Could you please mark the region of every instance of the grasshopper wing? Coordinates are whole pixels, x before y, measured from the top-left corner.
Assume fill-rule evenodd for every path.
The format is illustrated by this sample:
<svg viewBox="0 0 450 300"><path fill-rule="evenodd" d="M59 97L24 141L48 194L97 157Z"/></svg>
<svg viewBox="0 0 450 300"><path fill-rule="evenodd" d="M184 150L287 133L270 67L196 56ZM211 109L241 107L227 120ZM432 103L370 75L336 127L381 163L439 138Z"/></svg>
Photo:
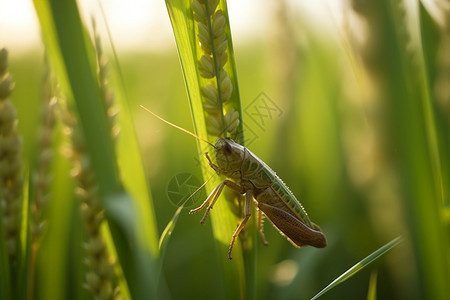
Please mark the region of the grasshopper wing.
<svg viewBox="0 0 450 300"><path fill-rule="evenodd" d="M306 225L289 213L276 207L262 203L258 203L259 208L268 218L280 232L283 235L296 247L301 247L307 245L319 248L326 247L327 244L326 239L319 226L313 223L311 228Z"/></svg>

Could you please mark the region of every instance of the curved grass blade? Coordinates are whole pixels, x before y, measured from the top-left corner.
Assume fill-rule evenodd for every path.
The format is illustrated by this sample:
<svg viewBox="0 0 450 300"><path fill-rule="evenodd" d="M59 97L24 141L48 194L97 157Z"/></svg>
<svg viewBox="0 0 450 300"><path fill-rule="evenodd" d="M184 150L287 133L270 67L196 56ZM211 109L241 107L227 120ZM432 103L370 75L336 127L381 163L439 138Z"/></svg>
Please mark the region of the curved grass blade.
<svg viewBox="0 0 450 300"><path fill-rule="evenodd" d="M56 72L66 95L75 100L79 118L86 141L87 149L90 155L102 202L107 220L118 256L118 260L123 269L132 299L147 299L156 293L155 263L157 251L156 234L152 235L149 230L153 225L140 214L147 209L140 209L143 202L136 206L124 189L119 178L115 152L109 131L106 115L103 107L94 65L95 58L93 48L81 21L76 2L68 0L60 1L49 0L45 1L33 1L41 24L43 36L48 51L52 66L56 67ZM142 184L146 180L136 180ZM138 177L144 177L138 172ZM127 153L128 157L134 156Z"/></svg>
<svg viewBox="0 0 450 300"><path fill-rule="evenodd" d="M184 208L184 204L183 204L176 210L173 216L164 229L159 240L159 248L162 254L162 256L164 255L167 244L172 233L175 228L177 222L180 214L183 208Z"/></svg>
<svg viewBox="0 0 450 300"><path fill-rule="evenodd" d="M219 242L219 255L223 255L224 279L226 283L227 298L239 299L244 297L251 299L255 297L255 278L256 250L255 246L256 236L256 224L251 217L246 229L252 230L250 236L244 241L246 245L242 248L242 243L236 243L233 253L233 259L231 263L227 261L226 255L231 236L235 229L239 217L233 211L233 204L241 201L233 195L227 197L221 196L221 200L216 202L214 212L211 217L215 239ZM201 87L205 83L205 79L199 74L198 62L203 52L197 33L197 25L191 8L192 0L165 0L173 29L185 81L196 134L204 138L207 137L209 142L214 143L217 136L208 133L206 122L207 114L203 106ZM235 64L226 1L218 1L218 9L222 10L225 20L224 30L228 41L227 49L228 61L224 68L228 75L233 87L233 91L227 107L236 111L239 115L239 126L232 138L243 145L244 141L242 117ZM206 187L208 194L218 184L218 180L214 180ZM204 178L209 178L211 171L206 165L203 170ZM201 156L205 151L205 146L198 141L198 148ZM221 115L222 125L224 120L223 109ZM220 107L223 108L222 100L219 96ZM215 57L213 47L211 56ZM239 207L234 207L238 211Z"/></svg>
<svg viewBox="0 0 450 300"><path fill-rule="evenodd" d="M398 237L381 247L359 262L353 266L337 278L312 298L311 300L317 299L324 294L340 284L344 282L355 275L373 262L386 254L402 242L403 238L402 237Z"/></svg>
<svg viewBox="0 0 450 300"><path fill-rule="evenodd" d="M214 176L212 176L193 192L178 208L169 222L166 226L159 240L159 248L162 256L164 255L166 246L178 220L180 214L183 209L185 204L210 181L213 177Z"/></svg>

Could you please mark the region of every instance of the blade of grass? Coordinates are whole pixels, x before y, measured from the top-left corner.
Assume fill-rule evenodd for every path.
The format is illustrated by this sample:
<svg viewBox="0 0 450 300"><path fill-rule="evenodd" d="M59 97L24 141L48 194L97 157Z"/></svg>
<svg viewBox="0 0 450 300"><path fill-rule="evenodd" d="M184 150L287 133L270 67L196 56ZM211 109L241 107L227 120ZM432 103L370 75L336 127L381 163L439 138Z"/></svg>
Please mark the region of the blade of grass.
<svg viewBox="0 0 450 300"><path fill-rule="evenodd" d="M401 243L403 237L398 237L393 240L378 249L356 264L349 269L337 278L323 289L310 300L317 299L324 294L340 284L344 282L358 273L363 269L369 265L376 260L385 255L399 244Z"/></svg>
<svg viewBox="0 0 450 300"><path fill-rule="evenodd" d="M181 205L175 212L173 216L169 222L166 226L161 235L159 242L159 248L162 254L162 256L164 255L167 244L173 231L174 230L181 212L185 205Z"/></svg>
<svg viewBox="0 0 450 300"><path fill-rule="evenodd" d="M157 242L158 242L157 224L152 199L150 198L151 192L147 182L144 169L144 165L137 140L137 136L134 128L129 105L129 98L125 87L125 83L118 56L112 37L107 19L100 1L99 4L107 31L110 47L114 58L110 61L110 65L113 66L111 80L120 114L118 120L121 133L117 143L117 158L120 171L121 180L127 190L133 197L135 207L137 212L139 212L137 222L139 225L140 240L147 242L143 246L149 250L155 258L160 257L160 253ZM163 279L158 278L158 283ZM154 276L162 277L155 274Z"/></svg>
<svg viewBox="0 0 450 300"><path fill-rule="evenodd" d="M436 183L441 190L441 198L445 201L450 200L450 142L448 138L448 122L446 112L431 104L437 102L436 96L432 91L439 71L438 60L438 53L439 47L442 42L440 35L439 28L421 2L419 4L420 30L420 36L422 44L423 60L424 69L423 73L425 77L423 80L426 84L426 94L427 100L430 106L431 116L435 121L435 143L433 155L435 163L434 169L438 179ZM432 123L427 126L432 126Z"/></svg>
<svg viewBox="0 0 450 300"><path fill-rule="evenodd" d="M53 300L66 298L67 274L66 264L69 253L70 227L72 212L76 208L73 198L73 186L68 174L70 171L70 162L61 155L55 155L53 165L51 172L54 177L51 183L50 188L52 192L50 202L46 216L48 224L51 224L45 234L45 239L41 241L40 249L37 254L36 271L35 277L39 279L39 286L36 290L38 294L38 299L46 299ZM57 147L61 146L62 135L59 124L55 131L60 135L55 138L54 151L58 154Z"/></svg>
<svg viewBox="0 0 450 300"><path fill-rule="evenodd" d="M443 203L442 194L442 184L441 157L438 146L440 143L436 134L436 124L433 112L435 103L431 102L429 81L422 55L423 47L419 37L420 33L417 22L415 27L408 30L407 23L408 10L399 3L384 1L381 9L386 11L382 34L387 40L396 41L387 45L385 56L386 60L385 70L388 96L384 104L391 114L393 133L391 137L393 144L398 151L396 157L399 163L403 199L417 265L422 296L431 299L447 299L450 295L450 290L448 284L450 280L448 254L449 239L439 215ZM415 56L419 57L417 61L413 60Z"/></svg>
<svg viewBox="0 0 450 300"><path fill-rule="evenodd" d="M119 125L121 134L118 140L117 151L118 163L120 171L120 176L123 184L132 197L136 212L138 212L138 218L136 221L139 227L140 240L145 241L145 245L155 258L159 256L157 227L155 214L152 200L150 197L151 193L145 176L144 165L140 151L135 130L133 126L130 110L128 104L128 98L124 90L123 84L123 80L117 77L121 77L121 72L116 68L115 77L113 81L115 88L116 99L118 100L119 112Z"/></svg>
<svg viewBox="0 0 450 300"><path fill-rule="evenodd" d="M376 300L377 298L377 271L372 271L369 281L369 287L368 291L367 300Z"/></svg>
<svg viewBox="0 0 450 300"><path fill-rule="evenodd" d="M141 229L143 224L136 222L148 222L138 214L143 212L135 209L132 200L125 192L119 180L118 171L113 144L109 134L106 115L102 106L100 93L93 65L94 53L92 46L83 27L75 1L51 1L34 1L35 6L41 25L43 34L52 64L57 67L57 74L68 97L72 96L75 101L87 146L92 161L94 173L99 184L99 189L108 223L118 255L119 262L122 267L129 286L131 296L135 299L144 299L156 294L155 277L155 253L158 249L150 244L156 245L155 238L150 235L143 237Z"/></svg>
<svg viewBox="0 0 450 300"><path fill-rule="evenodd" d="M119 166L121 173L121 179L126 189L132 195L142 219L137 223L143 225L141 228L142 234L142 238L148 242L148 246L153 255L156 257L160 256L157 242L158 238L155 213L154 214L153 202L150 198L151 193L145 176L144 165L137 141L137 137L133 124L130 111L128 94L126 90L123 74L108 22L101 1L98 2L107 32L109 44L113 55L112 65L114 65L112 83L118 103L120 113L119 118L119 127L122 133L119 139L117 152Z"/></svg>
<svg viewBox="0 0 450 300"><path fill-rule="evenodd" d="M121 193L122 191L115 161L114 149L107 125L107 118L102 105L100 93L93 65L94 53L81 21L75 1L57 1L49 0L50 10L52 20L56 29L55 33L58 43L57 47L61 54L69 86L63 91L74 97L88 149L100 188L100 192L102 196ZM54 51L52 51L50 57L53 55Z"/></svg>
<svg viewBox="0 0 450 300"><path fill-rule="evenodd" d="M186 203L198 192L206 186L208 182L213 178L211 177L195 190L178 208L169 222L166 226L161 235L159 242L159 248L162 256L164 255L166 246L175 227L181 212L183 209Z"/></svg>
<svg viewBox="0 0 450 300"><path fill-rule="evenodd" d="M27 291L23 287L27 286L28 278L28 270L30 265L29 258L31 242L30 235L30 228L29 224L30 220L29 218L30 208L29 187L30 189L29 181L30 179L29 172L24 172L24 182L22 188L22 212L21 229L20 236L21 256L19 260L20 262L20 266L15 294L19 296L22 300L26 298Z"/></svg>
<svg viewBox="0 0 450 300"><path fill-rule="evenodd" d="M440 151L442 146L442 140L447 138L444 136L439 136L441 133L437 130L436 115L436 101L432 101L433 97L431 93L432 88L431 86L434 75L431 66L436 60L435 53L438 41L438 37L435 31L431 27L430 19L426 14L423 4L418 4L419 13L421 17L423 26L421 28L417 27L416 29L420 38L424 38L419 49L421 62L420 66L421 70L420 74L422 97L421 97L426 130L430 156L430 162L434 177L435 187L440 200L444 199L447 193L443 178L443 174L442 161L443 153ZM427 31L421 35L419 34L423 31Z"/></svg>
<svg viewBox="0 0 450 300"><path fill-rule="evenodd" d="M372 41L369 70L373 79L376 83L379 96L379 105L383 113L383 130L391 162L397 173L399 194L401 198L414 254L414 266L417 271L417 290L420 298L435 299L449 299L450 291L448 284L450 280L448 254L449 243L448 232L441 219L441 211L443 200L443 174L447 174L448 165L443 165L439 145L443 144L439 134L434 114L436 110L435 104L431 101L429 81L432 74L426 71L429 64L430 52L425 51L426 58L424 63L423 51L424 47L420 35L419 22L411 22L410 16L418 16L418 0L410 6L401 1L384 1L370 2L370 9L358 11L366 18ZM428 39L433 39L431 34Z"/></svg>
<svg viewBox="0 0 450 300"><path fill-rule="evenodd" d="M222 263L226 285L227 298L246 298L251 299L255 297L255 261L256 257L255 238L256 226L252 219L245 228L252 228L250 235L243 250L240 243L236 243L233 252L233 261L228 263L225 259L231 236L236 227L238 219L231 210L227 202L222 199L215 204L214 212L211 217L215 239L219 242L219 256L223 255ZM198 56L201 51L191 8L191 0L165 0L173 29L185 81L196 134L204 138L208 137L209 142L214 142L215 138L207 133L205 115L200 88L202 80L197 67ZM234 139L242 145L244 141L242 117L234 58L226 2L220 0L219 7L223 12L226 19L225 31L228 42L228 62L225 68L233 85L233 94L230 105L239 113L240 124ZM198 148L201 161L203 161L202 153L205 152L205 146L198 142ZM206 189L209 193L219 181L215 180L208 184ZM210 177L211 170L206 167L203 171L205 180ZM227 198L229 203L233 203L235 195Z"/></svg>

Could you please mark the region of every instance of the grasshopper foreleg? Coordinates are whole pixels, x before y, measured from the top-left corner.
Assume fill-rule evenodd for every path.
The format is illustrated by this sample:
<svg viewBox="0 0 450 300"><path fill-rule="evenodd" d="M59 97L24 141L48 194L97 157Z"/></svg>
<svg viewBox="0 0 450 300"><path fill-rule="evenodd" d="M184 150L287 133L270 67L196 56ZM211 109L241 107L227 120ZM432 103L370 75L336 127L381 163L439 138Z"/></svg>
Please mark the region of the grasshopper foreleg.
<svg viewBox="0 0 450 300"><path fill-rule="evenodd" d="M219 167L213 163L209 156L208 152L205 152L205 156L207 159L209 163L209 166L213 169L214 169L215 172L220 175L221 173L222 175L222 173Z"/></svg>
<svg viewBox="0 0 450 300"><path fill-rule="evenodd" d="M243 190L242 187L233 182L229 180L224 180L216 186L207 198L198 208L190 210L190 214L196 213L197 212L201 210L207 205L209 205L207 207L204 215L200 222L202 224L204 223L207 218L209 214L209 212L213 207L218 198L222 192L223 189L225 185L239 193L243 194Z"/></svg>

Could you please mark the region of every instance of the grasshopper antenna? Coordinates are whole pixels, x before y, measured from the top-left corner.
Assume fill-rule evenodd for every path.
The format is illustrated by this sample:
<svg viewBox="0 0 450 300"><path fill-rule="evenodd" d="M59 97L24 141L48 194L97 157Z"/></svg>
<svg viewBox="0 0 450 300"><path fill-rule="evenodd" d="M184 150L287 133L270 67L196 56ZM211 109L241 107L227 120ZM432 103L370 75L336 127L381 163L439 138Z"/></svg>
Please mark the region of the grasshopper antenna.
<svg viewBox="0 0 450 300"><path fill-rule="evenodd" d="M185 129L166 120L161 117L142 105L139 106L154 116L167 124L184 132L210 145L214 148L216 147L211 143L205 139L204 139L197 135Z"/></svg>

